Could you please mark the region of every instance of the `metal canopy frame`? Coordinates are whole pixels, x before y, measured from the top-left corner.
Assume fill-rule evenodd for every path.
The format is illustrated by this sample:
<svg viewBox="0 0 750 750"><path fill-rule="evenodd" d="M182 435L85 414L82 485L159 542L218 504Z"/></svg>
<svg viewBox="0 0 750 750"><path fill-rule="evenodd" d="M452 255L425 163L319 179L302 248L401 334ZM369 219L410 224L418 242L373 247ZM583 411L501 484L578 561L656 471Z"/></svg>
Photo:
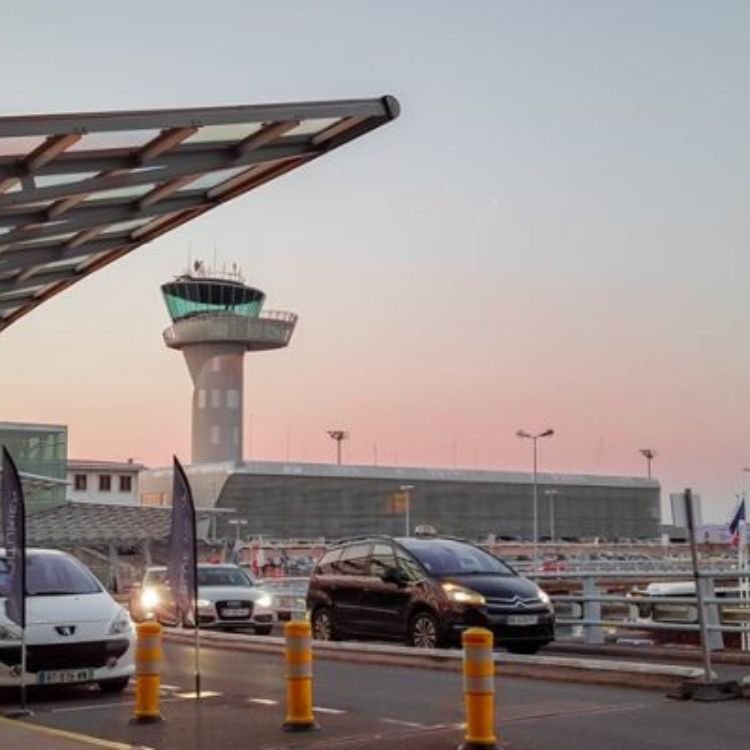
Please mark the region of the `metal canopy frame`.
<svg viewBox="0 0 750 750"><path fill-rule="evenodd" d="M375 99L184 109L6 117L0 117L0 331L49 298L147 242L221 204L270 181L398 117L399 105L395 98L386 96Z"/></svg>

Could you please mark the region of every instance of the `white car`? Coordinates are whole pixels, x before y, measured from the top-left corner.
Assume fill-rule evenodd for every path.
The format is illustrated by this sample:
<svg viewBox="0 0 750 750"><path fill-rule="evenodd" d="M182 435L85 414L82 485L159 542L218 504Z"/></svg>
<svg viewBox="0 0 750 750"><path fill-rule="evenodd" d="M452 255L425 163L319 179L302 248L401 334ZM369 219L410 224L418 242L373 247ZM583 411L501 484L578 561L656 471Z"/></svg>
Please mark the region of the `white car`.
<svg viewBox="0 0 750 750"><path fill-rule="evenodd" d="M272 629L274 620L271 595L255 583L239 566L231 564L198 564L198 598L197 603L200 628L229 629L252 628L258 635L269 635ZM168 570L164 567L151 567L146 570L141 588L135 590L131 603L131 611L136 619L152 617L166 625L194 625L192 612L182 614L181 623L166 579Z"/></svg>
<svg viewBox="0 0 750 750"><path fill-rule="evenodd" d="M41 685L84 683L97 683L104 692L122 692L134 672L135 633L129 613L108 594L93 574L80 562L68 554L53 550L29 549L27 553L27 570L26 685ZM4 550L0 549L0 687L12 687L21 685L21 635L19 627L7 617L6 606L9 566Z"/></svg>

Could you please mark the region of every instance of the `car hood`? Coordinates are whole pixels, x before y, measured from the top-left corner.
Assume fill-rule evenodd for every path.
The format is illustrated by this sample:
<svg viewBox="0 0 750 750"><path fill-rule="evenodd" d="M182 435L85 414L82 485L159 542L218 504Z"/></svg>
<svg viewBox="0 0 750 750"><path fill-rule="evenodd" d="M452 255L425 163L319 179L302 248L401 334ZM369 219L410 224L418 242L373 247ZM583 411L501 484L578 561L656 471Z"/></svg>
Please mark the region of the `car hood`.
<svg viewBox="0 0 750 750"><path fill-rule="evenodd" d="M231 586L200 586L198 590L198 598L213 601L238 600L249 600L255 602L267 592L257 587Z"/></svg>
<svg viewBox="0 0 750 750"><path fill-rule="evenodd" d="M539 589L531 580L518 576L508 576L493 574L465 574L467 575L447 576L441 577L441 581L445 582L449 581L473 590L487 597L498 598L509 598L515 596L522 598L536 598L539 594Z"/></svg>
<svg viewBox="0 0 750 750"><path fill-rule="evenodd" d="M61 622L92 623L104 622L108 623L114 619L117 613L122 607L114 601L108 593L104 592L80 595L34 596L27 597L27 621L29 626L38 625L57 624ZM5 614L5 600L0 598L0 624L7 623L7 618Z"/></svg>

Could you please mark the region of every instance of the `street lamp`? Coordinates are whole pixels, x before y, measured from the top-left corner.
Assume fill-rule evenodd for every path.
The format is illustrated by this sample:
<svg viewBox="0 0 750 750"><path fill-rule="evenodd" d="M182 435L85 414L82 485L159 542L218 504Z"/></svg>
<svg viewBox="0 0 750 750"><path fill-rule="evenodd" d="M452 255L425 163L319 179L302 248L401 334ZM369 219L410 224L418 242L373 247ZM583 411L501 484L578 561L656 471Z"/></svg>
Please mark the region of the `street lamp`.
<svg viewBox="0 0 750 750"><path fill-rule="evenodd" d="M533 435L523 430L517 430L516 437L532 440L533 444L533 556L534 568L536 569L538 562L538 497L537 474L537 443L538 439L554 435L554 430L550 428L540 433Z"/></svg>
<svg viewBox="0 0 750 750"><path fill-rule="evenodd" d="M410 494L413 489L415 485L405 484L400 486L401 493L404 493L405 499L405 526L406 536L408 537L410 533Z"/></svg>
<svg viewBox="0 0 750 750"><path fill-rule="evenodd" d="M550 540L553 544L555 541L555 527L554 522L555 518L554 507L554 497L560 492L556 489L548 489L544 491L545 495L549 497L550 509Z"/></svg>
<svg viewBox="0 0 750 750"><path fill-rule="evenodd" d="M650 480L652 476L651 471L651 464L652 460L657 456L656 451L651 449L640 449L640 453L646 458L647 462L647 474Z"/></svg>
<svg viewBox="0 0 750 750"><path fill-rule="evenodd" d="M349 433L345 431L339 430L330 430L326 433L337 442L337 465L341 465L342 451L342 442L349 438Z"/></svg>

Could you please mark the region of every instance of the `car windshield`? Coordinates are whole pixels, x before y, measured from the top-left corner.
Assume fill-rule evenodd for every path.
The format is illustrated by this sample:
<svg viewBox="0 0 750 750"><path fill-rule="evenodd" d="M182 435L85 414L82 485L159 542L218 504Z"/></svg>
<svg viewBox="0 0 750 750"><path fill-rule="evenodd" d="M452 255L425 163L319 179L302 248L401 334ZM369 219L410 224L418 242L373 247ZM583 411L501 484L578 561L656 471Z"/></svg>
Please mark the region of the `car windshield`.
<svg viewBox="0 0 750 750"><path fill-rule="evenodd" d="M477 574L514 575L513 571L501 561L479 548L458 541L448 540L402 539L403 546L413 554L431 575L454 576Z"/></svg>
<svg viewBox="0 0 750 750"><path fill-rule="evenodd" d="M214 568L198 568L198 585L202 587L221 586L240 586L245 587L252 586L252 582L240 568L218 567Z"/></svg>
<svg viewBox="0 0 750 750"><path fill-rule="evenodd" d="M28 596L54 596L96 594L102 591L100 583L89 571L73 558L61 555L36 555L27 556L26 567L26 586ZM11 566L7 558L0 558L0 596L7 596Z"/></svg>

